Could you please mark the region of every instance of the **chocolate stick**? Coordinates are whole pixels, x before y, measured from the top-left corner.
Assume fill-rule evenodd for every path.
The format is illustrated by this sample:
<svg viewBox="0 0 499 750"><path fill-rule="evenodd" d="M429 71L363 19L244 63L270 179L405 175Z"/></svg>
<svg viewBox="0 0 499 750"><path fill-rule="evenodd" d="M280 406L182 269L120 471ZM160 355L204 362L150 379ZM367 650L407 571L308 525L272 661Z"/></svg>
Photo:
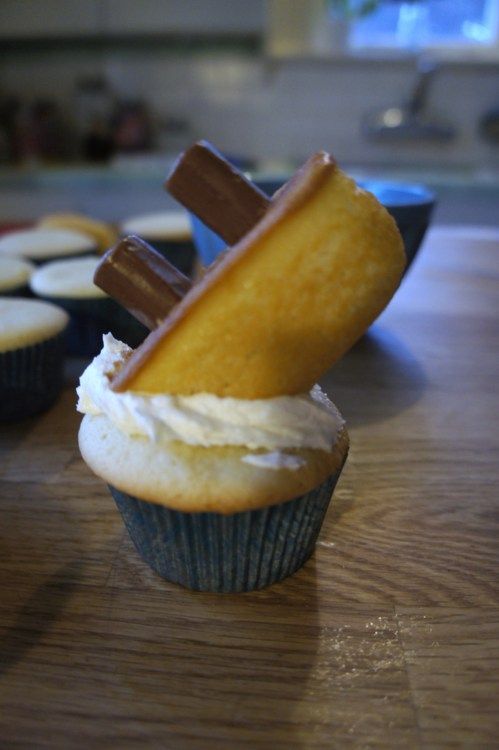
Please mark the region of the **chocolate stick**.
<svg viewBox="0 0 499 750"><path fill-rule="evenodd" d="M165 185L172 195L215 231L229 244L237 242L256 224L266 211L270 203L268 197L206 142L200 142L192 146L180 156ZM191 282L161 255L137 236L129 236L121 241L104 255L94 275L94 282L151 330L155 329L191 287Z"/></svg>
<svg viewBox="0 0 499 750"><path fill-rule="evenodd" d="M265 213L270 203L268 197L220 154L208 142L202 141L188 148L178 159L165 183L165 188L182 204L231 245L243 237Z"/></svg>
<svg viewBox="0 0 499 750"><path fill-rule="evenodd" d="M153 330L166 318L172 308L178 303L191 287L191 281L170 263L159 253L138 237L132 235L125 238L105 253L94 274L94 283L116 300L149 329Z"/></svg>

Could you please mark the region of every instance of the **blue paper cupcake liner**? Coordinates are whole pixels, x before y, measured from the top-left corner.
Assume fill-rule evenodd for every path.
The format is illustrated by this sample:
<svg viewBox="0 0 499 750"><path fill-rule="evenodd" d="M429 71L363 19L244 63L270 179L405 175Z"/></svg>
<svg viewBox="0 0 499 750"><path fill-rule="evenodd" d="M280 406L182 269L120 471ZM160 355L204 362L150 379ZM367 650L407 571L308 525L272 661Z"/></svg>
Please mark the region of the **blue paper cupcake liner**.
<svg viewBox="0 0 499 750"><path fill-rule="evenodd" d="M260 589L282 580L297 571L312 554L334 489L342 469L308 493L292 500L260 509L227 515L212 513L188 513L169 509L163 506L140 500L113 487L109 487L136 549L148 565L163 578L191 589L209 592L244 592Z"/></svg>
<svg viewBox="0 0 499 750"><path fill-rule="evenodd" d="M70 316L70 321L66 334L66 341L65 345L66 353L72 356L93 357L100 353L102 346L102 336L110 332L118 339L134 348L140 344L149 333L148 329L144 326L114 300L109 298L59 298L43 296L43 299L59 306L66 310Z"/></svg>
<svg viewBox="0 0 499 750"><path fill-rule="evenodd" d="M0 421L10 421L34 415L49 408L55 401L61 390L63 383L64 343L65 331L58 335L40 343L0 353Z"/></svg>
<svg viewBox="0 0 499 750"><path fill-rule="evenodd" d="M97 247L93 248L87 248L79 251L77 250L60 255L55 255L52 253L46 256L34 257L27 257L30 263L38 267L50 262L75 258L95 257L98 252Z"/></svg>
<svg viewBox="0 0 499 750"><path fill-rule="evenodd" d="M17 287L6 290L0 291L0 296L7 297L22 297L33 298L34 295L31 291L30 287L26 285L17 286Z"/></svg>

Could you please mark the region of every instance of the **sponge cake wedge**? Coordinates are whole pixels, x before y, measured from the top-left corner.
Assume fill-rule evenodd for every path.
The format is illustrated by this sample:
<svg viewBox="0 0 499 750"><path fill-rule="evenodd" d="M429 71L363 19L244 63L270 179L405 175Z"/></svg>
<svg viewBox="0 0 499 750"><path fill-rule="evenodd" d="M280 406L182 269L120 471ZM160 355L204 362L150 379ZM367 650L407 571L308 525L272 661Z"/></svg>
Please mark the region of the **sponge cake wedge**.
<svg viewBox="0 0 499 750"><path fill-rule="evenodd" d="M314 155L274 199L260 222L188 293L159 328L154 331L132 355L113 381L113 389L188 395L203 392L244 399L266 398L309 391L322 374L351 347L388 303L399 284L405 264L403 243L394 221L373 195L359 188L354 181L345 175L325 152Z"/></svg>

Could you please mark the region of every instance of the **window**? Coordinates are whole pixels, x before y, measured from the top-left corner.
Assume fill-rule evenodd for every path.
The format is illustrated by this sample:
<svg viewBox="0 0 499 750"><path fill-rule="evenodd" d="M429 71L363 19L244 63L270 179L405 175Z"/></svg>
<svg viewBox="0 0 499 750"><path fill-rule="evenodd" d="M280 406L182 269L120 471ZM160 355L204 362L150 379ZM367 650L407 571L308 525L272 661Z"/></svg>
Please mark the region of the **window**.
<svg viewBox="0 0 499 750"><path fill-rule="evenodd" d="M499 0L379 0L376 10L352 22L349 37L349 46L352 51L407 51L434 50L445 56L459 55L459 57L499 57Z"/></svg>

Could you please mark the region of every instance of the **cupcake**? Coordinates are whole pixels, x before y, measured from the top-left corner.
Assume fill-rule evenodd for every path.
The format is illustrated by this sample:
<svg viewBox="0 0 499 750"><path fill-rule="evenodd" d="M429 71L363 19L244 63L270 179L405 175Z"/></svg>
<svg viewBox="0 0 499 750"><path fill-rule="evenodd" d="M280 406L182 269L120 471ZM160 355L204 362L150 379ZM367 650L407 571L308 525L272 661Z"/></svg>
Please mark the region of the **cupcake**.
<svg viewBox="0 0 499 750"><path fill-rule="evenodd" d="M80 214L66 213L56 213L44 216L38 223L38 227L47 228L67 229L72 230L89 237L95 243L96 249L101 254L117 242L119 238L118 233L115 227L109 223Z"/></svg>
<svg viewBox="0 0 499 750"><path fill-rule="evenodd" d="M78 409L85 414L79 434L80 451L90 468L108 484L137 550L150 567L164 578L195 590L233 592L263 588L294 573L312 554L323 519L348 452L348 434L338 411L318 388L303 396L248 402L203 394L184 398L111 392L108 376L123 367L132 350L107 335L102 351L80 380ZM303 432L304 422L309 428L308 441ZM309 447L297 447L304 439Z"/></svg>
<svg viewBox="0 0 499 750"><path fill-rule="evenodd" d="M5 256L0 258L0 295L5 296L25 296L29 295L29 281L35 267L30 262L14 257Z"/></svg>
<svg viewBox="0 0 499 750"><path fill-rule="evenodd" d="M96 242L87 235L73 230L48 228L43 227L16 231L7 233L0 238L0 257L11 256L25 259L37 264L60 258L79 256L96 252Z"/></svg>
<svg viewBox="0 0 499 750"><path fill-rule="evenodd" d="M78 391L78 408L84 415L78 438L82 455L91 469L107 482L137 550L150 567L165 578L196 590L225 592L248 591L268 586L296 572L312 554L330 499L348 453L348 435L341 414L315 383L357 339L387 304L399 284L405 261L402 240L391 217L372 195L360 190L323 152L313 156L231 250L197 283L135 352L107 336L103 350L83 374Z"/></svg>
<svg viewBox="0 0 499 750"><path fill-rule="evenodd" d="M53 302L66 310L70 316L70 323L67 330L66 349L68 354L76 356L93 356L99 352L102 346L102 335L111 332L133 346L141 342L147 333L147 329L137 321L125 310L94 284L93 279L99 260L98 256L84 256L45 263L32 274L30 285L32 292L43 299Z"/></svg>
<svg viewBox="0 0 499 750"><path fill-rule="evenodd" d="M173 211L154 213L129 218L121 224L121 231L123 235L136 235L143 239L150 244L183 273L188 276L192 275L196 256L192 236L192 230L188 214L184 211Z"/></svg>
<svg viewBox="0 0 499 750"><path fill-rule="evenodd" d="M64 336L68 321L68 315L57 306L40 301L11 297L0 298L0 419L4 421L18 419L33 415L49 408L56 399L62 387L63 373Z"/></svg>

